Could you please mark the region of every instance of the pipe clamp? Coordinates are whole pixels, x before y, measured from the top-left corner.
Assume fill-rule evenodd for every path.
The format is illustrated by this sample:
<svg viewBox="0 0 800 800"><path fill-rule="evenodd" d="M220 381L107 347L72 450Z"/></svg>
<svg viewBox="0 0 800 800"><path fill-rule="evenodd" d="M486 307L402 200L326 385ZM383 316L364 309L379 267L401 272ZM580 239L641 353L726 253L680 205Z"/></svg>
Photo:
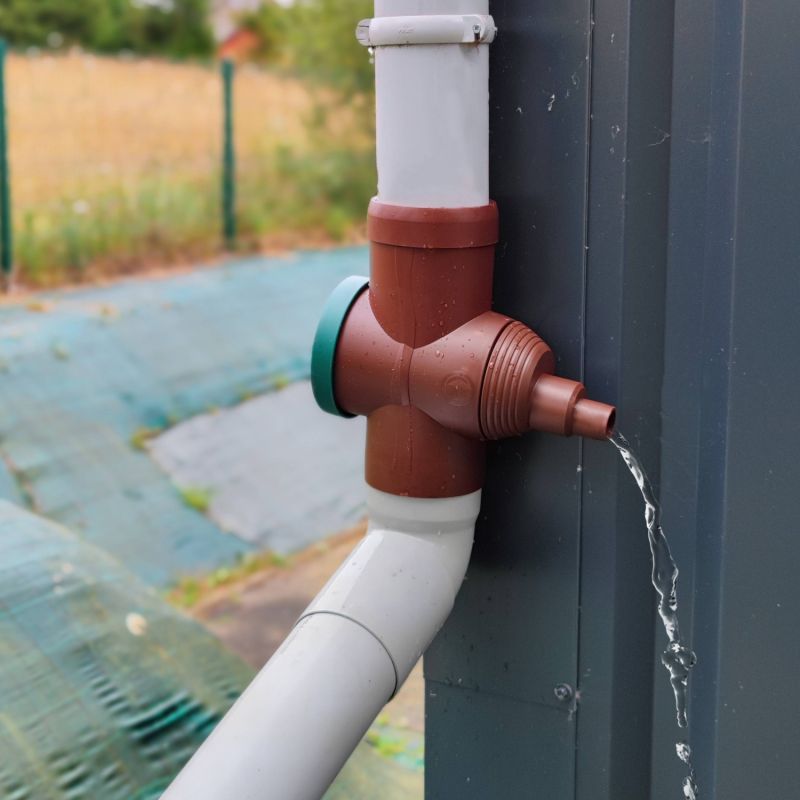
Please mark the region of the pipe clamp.
<svg viewBox="0 0 800 800"><path fill-rule="evenodd" d="M416 15L412 16L380 17L362 20L356 28L356 38L363 46L371 47L417 45L468 44L489 44L496 38L497 30L493 18L488 15Z"/></svg>

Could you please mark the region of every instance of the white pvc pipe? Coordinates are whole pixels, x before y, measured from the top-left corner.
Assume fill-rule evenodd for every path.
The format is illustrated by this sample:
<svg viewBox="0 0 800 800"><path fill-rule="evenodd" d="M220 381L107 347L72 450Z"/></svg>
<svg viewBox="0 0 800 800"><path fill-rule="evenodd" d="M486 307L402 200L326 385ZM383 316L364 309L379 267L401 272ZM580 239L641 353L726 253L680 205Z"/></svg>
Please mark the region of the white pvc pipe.
<svg viewBox="0 0 800 800"><path fill-rule="evenodd" d="M357 746L367 725L375 718L395 688L394 668L384 648L368 631L346 619L332 615L317 615L302 619L162 797L162 800L307 800L321 797L340 769L344 759Z"/></svg>
<svg viewBox="0 0 800 800"><path fill-rule="evenodd" d="M489 72L489 44L398 45L375 48L377 128L378 199L385 203L417 207L462 207L486 205L489 201L489 178L488 155L489 118L488 77ZM375 18L413 15L488 14L488 0L375 0Z"/></svg>
<svg viewBox="0 0 800 800"><path fill-rule="evenodd" d="M367 534L305 612L299 624L168 789L161 800L319 800L387 700L399 688L448 616L468 565L481 492L454 498L431 499L399 497L368 488L369 529Z"/></svg>

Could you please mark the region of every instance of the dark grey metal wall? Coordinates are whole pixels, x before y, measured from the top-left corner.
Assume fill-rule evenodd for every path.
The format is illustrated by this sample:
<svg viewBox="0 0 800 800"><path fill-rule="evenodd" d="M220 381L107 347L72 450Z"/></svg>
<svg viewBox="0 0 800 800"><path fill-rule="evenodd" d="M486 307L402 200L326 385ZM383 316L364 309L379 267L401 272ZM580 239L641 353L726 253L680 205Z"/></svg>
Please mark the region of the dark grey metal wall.
<svg viewBox="0 0 800 800"><path fill-rule="evenodd" d="M502 32L492 50L492 181L502 218L495 305L532 325L555 347L563 375L582 376L595 397L618 403L620 427L638 445L662 494L665 522L679 563L685 624L701 659L692 681L692 740L703 798L788 800L800 794L800 687L794 675L800 644L800 525L793 514L800 449L800 158L800 5L783 0L657 0L639 4L618 0L493 0L492 11ZM474 557L453 616L426 657L427 715L426 795L431 799L664 800L680 796L681 765L674 756L675 729L671 695L658 655L665 643L655 624L641 501L610 445L534 436L494 446ZM563 682L577 689L578 702L559 701L552 690Z"/></svg>

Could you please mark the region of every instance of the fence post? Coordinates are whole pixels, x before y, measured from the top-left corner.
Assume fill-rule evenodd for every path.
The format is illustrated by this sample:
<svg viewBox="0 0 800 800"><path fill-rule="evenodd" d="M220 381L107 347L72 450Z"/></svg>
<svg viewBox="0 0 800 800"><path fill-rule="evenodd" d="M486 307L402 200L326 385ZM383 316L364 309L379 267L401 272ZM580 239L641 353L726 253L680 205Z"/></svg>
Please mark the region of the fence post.
<svg viewBox="0 0 800 800"><path fill-rule="evenodd" d="M237 230L235 205L236 200L235 152L233 134L233 82L235 66L231 59L223 59L221 66L223 89L223 148L222 193L223 233L225 245L229 250L235 248Z"/></svg>
<svg viewBox="0 0 800 800"><path fill-rule="evenodd" d="M6 110L5 72L7 47L5 40L0 39L0 285L6 292L11 284L13 264L12 221L8 153Z"/></svg>

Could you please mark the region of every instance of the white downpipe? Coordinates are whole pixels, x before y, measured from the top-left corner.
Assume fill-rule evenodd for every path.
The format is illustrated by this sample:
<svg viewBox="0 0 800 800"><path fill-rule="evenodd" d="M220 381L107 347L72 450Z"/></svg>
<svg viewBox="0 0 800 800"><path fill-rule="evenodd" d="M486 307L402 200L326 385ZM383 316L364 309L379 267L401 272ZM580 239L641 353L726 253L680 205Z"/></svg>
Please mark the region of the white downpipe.
<svg viewBox="0 0 800 800"><path fill-rule="evenodd" d="M399 497L368 488L369 532L304 613L293 631L164 794L161 800L319 800L379 712L403 682L449 615L469 561L481 492L455 498L429 499Z"/></svg>
<svg viewBox="0 0 800 800"><path fill-rule="evenodd" d="M394 669L385 650L370 632L349 620L332 615L317 615L300 620L296 627L163 795L162 800L318 800L357 744L395 687Z"/></svg>
<svg viewBox="0 0 800 800"><path fill-rule="evenodd" d="M397 691L450 613L469 561L481 492L454 498L401 498L368 488L369 531L367 535L304 613L291 634L163 795L161 800L319 800L387 700ZM376 46L378 197L384 203L420 207L461 208L488 204L488 43ZM485 43L495 36L486 0L375 0L376 17L479 15ZM382 42L398 35L450 40L460 35L449 19L429 22L377 24L374 35Z"/></svg>
<svg viewBox="0 0 800 800"><path fill-rule="evenodd" d="M489 201L489 103L488 99L489 43L475 44L428 44L376 47L375 55L377 128L378 199L384 203L417 207L465 207L486 205ZM488 15L488 0L375 0L375 18L405 15Z"/></svg>

